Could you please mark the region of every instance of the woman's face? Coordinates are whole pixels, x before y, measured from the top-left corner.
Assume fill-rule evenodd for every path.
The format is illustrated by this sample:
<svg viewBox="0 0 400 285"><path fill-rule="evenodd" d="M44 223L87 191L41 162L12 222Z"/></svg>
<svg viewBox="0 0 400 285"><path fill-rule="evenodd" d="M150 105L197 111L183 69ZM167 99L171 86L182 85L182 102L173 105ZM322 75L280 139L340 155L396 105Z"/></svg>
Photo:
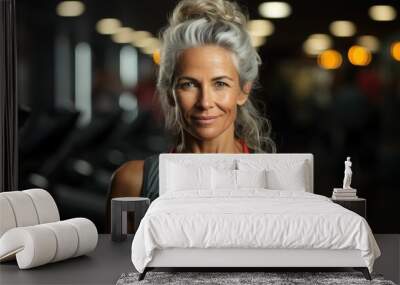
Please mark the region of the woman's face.
<svg viewBox="0 0 400 285"><path fill-rule="evenodd" d="M242 92L239 82L239 76L233 61L233 54L225 48L213 45L206 45L204 46L186 49L180 56L178 60L177 67L175 91L177 102L182 113L184 121L185 128L192 136L201 140L210 140L218 137L231 127L233 128L237 112L237 106L245 103L251 87L250 83L246 83Z"/></svg>

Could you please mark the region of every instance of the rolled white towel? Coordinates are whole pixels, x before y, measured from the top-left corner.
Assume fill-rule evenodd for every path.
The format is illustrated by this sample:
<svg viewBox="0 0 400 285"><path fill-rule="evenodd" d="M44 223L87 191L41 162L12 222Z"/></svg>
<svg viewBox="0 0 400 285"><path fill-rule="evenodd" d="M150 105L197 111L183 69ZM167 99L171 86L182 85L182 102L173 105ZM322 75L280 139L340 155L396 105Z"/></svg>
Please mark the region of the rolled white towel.
<svg viewBox="0 0 400 285"><path fill-rule="evenodd" d="M94 250L97 244L98 238L97 230L95 226L90 220L83 218L76 218L68 220L26 227L19 227L8 230L0 239L0 261L9 260L16 256L17 262L20 269L26 269L61 260L82 255Z"/></svg>

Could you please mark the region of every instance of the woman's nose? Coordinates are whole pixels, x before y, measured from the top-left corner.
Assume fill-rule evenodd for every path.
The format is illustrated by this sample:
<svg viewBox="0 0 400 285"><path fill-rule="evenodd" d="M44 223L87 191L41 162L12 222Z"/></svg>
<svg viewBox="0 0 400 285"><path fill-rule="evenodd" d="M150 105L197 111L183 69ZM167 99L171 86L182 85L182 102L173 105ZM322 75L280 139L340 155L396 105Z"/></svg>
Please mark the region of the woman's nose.
<svg viewBox="0 0 400 285"><path fill-rule="evenodd" d="M210 87L206 86L202 86L198 99L198 106L199 106L205 109L209 109L209 108L213 107L214 102L213 101L213 97L212 90Z"/></svg>

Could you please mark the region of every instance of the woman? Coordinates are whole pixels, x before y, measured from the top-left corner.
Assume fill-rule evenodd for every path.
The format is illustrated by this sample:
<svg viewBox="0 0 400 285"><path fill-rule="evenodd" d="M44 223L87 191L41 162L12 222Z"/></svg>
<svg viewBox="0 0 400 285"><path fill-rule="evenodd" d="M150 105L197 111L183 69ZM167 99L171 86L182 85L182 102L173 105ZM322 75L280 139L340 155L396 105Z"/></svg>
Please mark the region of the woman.
<svg viewBox="0 0 400 285"><path fill-rule="evenodd" d="M176 143L172 151L178 153L237 153L275 151L274 143L269 137L268 121L259 115L249 97L258 77L258 67L261 63L260 57L252 46L246 27L246 18L236 3L222 0L183 0L176 6L170 19L168 27L161 32L162 43L160 64L158 74L157 88L166 123L166 127L174 136ZM148 197L152 200L158 197L158 154L143 160L129 161L121 166L112 177L111 197L128 196L139 196Z"/></svg>

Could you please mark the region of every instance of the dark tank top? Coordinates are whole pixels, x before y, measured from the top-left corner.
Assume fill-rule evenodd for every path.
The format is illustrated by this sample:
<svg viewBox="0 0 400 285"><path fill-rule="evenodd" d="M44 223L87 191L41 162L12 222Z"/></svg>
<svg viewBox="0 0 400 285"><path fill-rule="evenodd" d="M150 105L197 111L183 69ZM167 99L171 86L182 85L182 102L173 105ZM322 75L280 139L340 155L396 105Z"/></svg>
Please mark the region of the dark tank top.
<svg viewBox="0 0 400 285"><path fill-rule="evenodd" d="M141 197L147 197L152 201L159 196L159 154L155 154L146 158L144 161L143 174L143 184L141 193ZM242 143L243 149L243 153L253 153L254 151L249 149L247 145L243 141ZM171 153L175 152L174 148Z"/></svg>

